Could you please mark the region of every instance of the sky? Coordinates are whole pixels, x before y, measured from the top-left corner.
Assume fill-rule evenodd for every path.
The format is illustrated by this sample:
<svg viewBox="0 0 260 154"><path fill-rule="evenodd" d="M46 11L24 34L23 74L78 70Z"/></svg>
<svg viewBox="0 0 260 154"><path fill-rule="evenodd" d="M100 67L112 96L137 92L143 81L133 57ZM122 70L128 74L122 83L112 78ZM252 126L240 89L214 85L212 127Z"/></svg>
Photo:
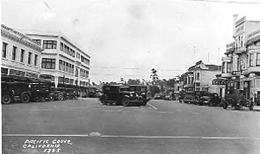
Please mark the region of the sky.
<svg viewBox="0 0 260 154"><path fill-rule="evenodd" d="M249 20L260 20L260 1L253 0L163 0L2 0L2 6L1 17L2 23L21 32L31 30L46 32L60 32L79 46L84 51L91 56L90 63L90 78L91 82L106 82L113 81L118 82L123 78L126 82L129 78L133 79L150 80L151 69L155 68L160 79L170 79L182 74L197 61L202 60L206 64L212 64L221 65L221 59L224 55L226 44L233 41L232 35L233 29L233 15L238 14L239 18L245 16Z"/></svg>

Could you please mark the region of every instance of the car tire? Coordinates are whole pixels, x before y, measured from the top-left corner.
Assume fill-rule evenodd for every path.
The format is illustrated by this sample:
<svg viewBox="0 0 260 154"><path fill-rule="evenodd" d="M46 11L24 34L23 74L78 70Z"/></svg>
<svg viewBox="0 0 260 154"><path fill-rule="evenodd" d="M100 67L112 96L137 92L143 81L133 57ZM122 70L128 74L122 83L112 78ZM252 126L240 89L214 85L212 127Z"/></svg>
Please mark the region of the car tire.
<svg viewBox="0 0 260 154"><path fill-rule="evenodd" d="M129 98L123 98L122 102L123 106L128 106L129 104Z"/></svg>
<svg viewBox="0 0 260 154"><path fill-rule="evenodd" d="M30 100L30 95L26 93L25 93L21 95L21 99L22 103L28 103Z"/></svg>
<svg viewBox="0 0 260 154"><path fill-rule="evenodd" d="M4 94L2 97L2 104L10 104L12 100L11 95L9 94Z"/></svg>
<svg viewBox="0 0 260 154"><path fill-rule="evenodd" d="M237 104L235 104L235 110L240 110L241 108L242 101L240 100L239 99Z"/></svg>
<svg viewBox="0 0 260 154"><path fill-rule="evenodd" d="M227 109L228 105L226 101L224 101L223 104L223 109Z"/></svg>
<svg viewBox="0 0 260 154"><path fill-rule="evenodd" d="M49 97L49 101L54 101L55 97L54 98L54 94L50 94Z"/></svg>
<svg viewBox="0 0 260 154"><path fill-rule="evenodd" d="M41 96L38 94L37 94L33 96L33 101L38 102L42 101L41 100Z"/></svg>
<svg viewBox="0 0 260 154"><path fill-rule="evenodd" d="M60 95L59 93L58 98L59 101L63 101L64 99L64 97L61 93Z"/></svg>

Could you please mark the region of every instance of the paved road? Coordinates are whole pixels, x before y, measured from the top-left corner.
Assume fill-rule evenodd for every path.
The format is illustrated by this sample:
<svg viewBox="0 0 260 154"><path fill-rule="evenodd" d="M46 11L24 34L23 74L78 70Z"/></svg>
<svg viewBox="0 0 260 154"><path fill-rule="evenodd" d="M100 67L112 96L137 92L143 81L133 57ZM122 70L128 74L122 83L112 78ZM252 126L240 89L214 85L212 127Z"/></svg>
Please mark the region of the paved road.
<svg viewBox="0 0 260 154"><path fill-rule="evenodd" d="M127 107L117 106L102 106L97 99L92 99L88 98L86 99L37 103L2 105L3 139L3 153L12 154L41 153L55 153L99 154L139 154L148 153L157 154L161 153L166 154L199 154L203 153L208 154L260 154L260 112L251 112L246 109L241 111L237 111L230 109L226 110L216 107L208 107L179 103L175 101L151 100L147 106L136 107L136 106Z"/></svg>

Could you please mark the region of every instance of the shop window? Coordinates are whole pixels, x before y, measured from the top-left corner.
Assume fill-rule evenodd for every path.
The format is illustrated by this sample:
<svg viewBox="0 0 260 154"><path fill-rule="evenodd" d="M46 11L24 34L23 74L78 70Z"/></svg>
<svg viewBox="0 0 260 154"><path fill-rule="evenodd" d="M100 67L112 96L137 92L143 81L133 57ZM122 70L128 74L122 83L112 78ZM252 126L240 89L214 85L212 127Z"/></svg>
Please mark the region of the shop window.
<svg viewBox="0 0 260 154"><path fill-rule="evenodd" d="M6 68L1 68L1 75L7 75L8 73L8 69Z"/></svg>

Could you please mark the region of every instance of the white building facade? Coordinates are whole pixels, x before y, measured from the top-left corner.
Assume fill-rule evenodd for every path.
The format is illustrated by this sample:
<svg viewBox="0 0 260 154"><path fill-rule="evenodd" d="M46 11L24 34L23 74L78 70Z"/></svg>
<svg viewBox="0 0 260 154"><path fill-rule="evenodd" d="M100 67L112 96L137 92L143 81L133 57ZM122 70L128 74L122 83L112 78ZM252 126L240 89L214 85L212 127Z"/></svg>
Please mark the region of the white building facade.
<svg viewBox="0 0 260 154"><path fill-rule="evenodd" d="M33 78L38 78L40 73L40 65L41 53L43 50L40 46L27 36L17 31L2 24L1 27L2 50L1 61L1 75L13 75L26 77Z"/></svg>
<svg viewBox="0 0 260 154"><path fill-rule="evenodd" d="M65 85L74 85L82 87L87 87L89 84L90 56L86 52L82 50L74 43L60 33L56 34L31 33L27 33L27 35L40 45L44 49L42 53L41 60L41 73L40 78L49 79L55 83L55 87L61 87Z"/></svg>
<svg viewBox="0 0 260 154"><path fill-rule="evenodd" d="M260 21L253 21L247 20L245 16L238 20L236 15L234 15L234 21L233 34L234 42L227 44L225 55L227 56L222 58L222 72L221 77L227 79L226 89L239 89L244 90L247 98L254 98L255 94L260 90L259 76L260 70L260 58L259 47Z"/></svg>

